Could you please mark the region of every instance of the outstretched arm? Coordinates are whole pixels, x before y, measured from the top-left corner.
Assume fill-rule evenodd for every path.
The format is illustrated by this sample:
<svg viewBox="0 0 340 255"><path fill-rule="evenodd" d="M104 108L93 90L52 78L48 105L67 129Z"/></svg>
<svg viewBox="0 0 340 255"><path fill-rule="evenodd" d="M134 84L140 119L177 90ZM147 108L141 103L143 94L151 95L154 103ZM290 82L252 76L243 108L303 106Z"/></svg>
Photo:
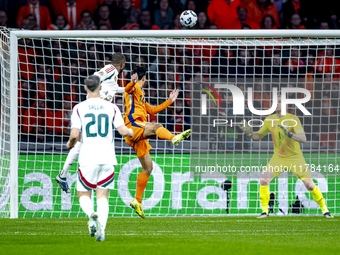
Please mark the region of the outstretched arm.
<svg viewBox="0 0 340 255"><path fill-rule="evenodd" d="M260 140L266 135L262 135L257 132L252 132L251 130L251 126L249 126L248 122L245 120L243 120L241 125L239 125L239 127L246 135L247 136L254 140Z"/></svg>
<svg viewBox="0 0 340 255"><path fill-rule="evenodd" d="M165 109L169 106L177 99L179 92L179 90L178 89L174 89L170 94L168 100L157 106L153 107L151 107L147 102L146 105L146 109L148 114L154 115L161 111Z"/></svg>
<svg viewBox="0 0 340 255"><path fill-rule="evenodd" d="M148 104L150 103L147 103L145 104L146 108L148 114L153 115L154 115L161 111L165 109L173 103L168 99L168 100L159 105L153 107Z"/></svg>
<svg viewBox="0 0 340 255"><path fill-rule="evenodd" d="M254 140L260 140L265 137L263 136L265 135L262 135L257 132L252 132L250 138Z"/></svg>
<svg viewBox="0 0 340 255"><path fill-rule="evenodd" d="M135 88L135 84L137 83L138 77L137 73L136 73L131 76L132 80L125 88L125 92L129 94L133 93L136 89Z"/></svg>

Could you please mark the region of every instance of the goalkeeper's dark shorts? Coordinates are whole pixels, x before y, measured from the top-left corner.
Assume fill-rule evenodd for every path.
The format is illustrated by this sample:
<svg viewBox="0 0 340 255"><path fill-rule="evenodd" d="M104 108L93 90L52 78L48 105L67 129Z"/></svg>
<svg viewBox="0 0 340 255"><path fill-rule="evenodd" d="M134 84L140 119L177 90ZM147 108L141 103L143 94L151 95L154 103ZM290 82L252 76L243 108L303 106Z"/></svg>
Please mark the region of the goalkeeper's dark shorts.
<svg viewBox="0 0 340 255"><path fill-rule="evenodd" d="M297 178L302 180L302 181L306 179L311 178L311 174L309 170L306 162L303 156L294 158L290 157L286 157L284 158L274 154L268 163L266 167L267 171L268 171L272 172L275 178L279 176L282 172L290 171L290 172L294 173Z"/></svg>

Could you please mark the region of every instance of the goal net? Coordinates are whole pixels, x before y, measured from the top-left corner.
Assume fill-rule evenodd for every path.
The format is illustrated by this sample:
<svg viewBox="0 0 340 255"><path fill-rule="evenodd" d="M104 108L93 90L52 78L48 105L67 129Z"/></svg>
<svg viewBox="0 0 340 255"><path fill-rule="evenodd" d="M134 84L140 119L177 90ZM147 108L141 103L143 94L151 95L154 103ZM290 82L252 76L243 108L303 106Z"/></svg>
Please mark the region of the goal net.
<svg viewBox="0 0 340 255"><path fill-rule="evenodd" d="M141 64L148 67L147 83L144 89L146 100L152 106L160 104L166 100L173 89L180 88L180 94L175 103L155 116L149 116L149 122L159 123L175 134L190 128L194 131L192 136L175 147L171 142L158 139L150 139L153 170L144 194L143 203L146 216L237 215L251 215L261 213L259 194L259 182L262 169L266 166L273 154L273 141L269 133L262 141L254 141L245 136L235 124L245 119L253 126L253 131L257 131L269 112L260 115L256 110L269 110L272 106L272 98L278 93L283 93L288 100L287 113L299 116L308 141L301 146L302 152L311 171L314 182L319 186L331 213L340 214L340 178L338 174L339 138L339 113L340 43L334 33L327 34L316 31L276 31L123 31L74 31L70 32L10 31L2 28L0 53L1 69L0 197L0 217L84 217L76 194L77 162L72 166L68 179L72 194L65 194L53 180L62 168L68 152L65 146L70 130L70 116L72 107L77 103L86 99L83 83L85 78L109 63L113 52L122 52L127 60L125 70L120 74L118 82L122 88L129 82L133 68ZM118 164L115 168L115 189L110 191L110 216L131 217L136 215L129 206L135 194L137 176L142 168L135 153L119 134L115 132L115 145ZM269 185L271 194L270 208L274 214L321 214L320 209L301 181L288 171L284 172ZM123 94L116 94L114 101L123 112ZM306 90L310 92L310 98L299 107L291 103L304 99Z"/></svg>

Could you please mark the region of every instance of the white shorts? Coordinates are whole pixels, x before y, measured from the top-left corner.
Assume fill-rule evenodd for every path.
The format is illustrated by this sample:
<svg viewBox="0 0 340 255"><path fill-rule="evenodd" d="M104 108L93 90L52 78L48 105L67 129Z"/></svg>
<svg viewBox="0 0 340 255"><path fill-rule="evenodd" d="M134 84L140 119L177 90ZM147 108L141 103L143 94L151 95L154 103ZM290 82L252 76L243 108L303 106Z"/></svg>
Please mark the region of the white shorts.
<svg viewBox="0 0 340 255"><path fill-rule="evenodd" d="M105 189L114 189L114 166L112 165L94 165L90 166L80 166L78 170L77 187L77 191L80 191L85 192L92 189L96 189L98 187Z"/></svg>

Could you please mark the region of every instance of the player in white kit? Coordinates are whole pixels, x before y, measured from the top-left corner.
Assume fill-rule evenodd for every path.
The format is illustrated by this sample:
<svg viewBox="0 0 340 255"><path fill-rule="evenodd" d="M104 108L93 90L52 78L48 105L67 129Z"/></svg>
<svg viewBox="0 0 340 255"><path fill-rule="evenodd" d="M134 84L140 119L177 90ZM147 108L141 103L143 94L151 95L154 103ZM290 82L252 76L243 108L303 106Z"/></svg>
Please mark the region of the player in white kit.
<svg viewBox="0 0 340 255"><path fill-rule="evenodd" d="M117 163L115 152L113 134L113 125L122 136L133 136L133 131L125 126L120 110L116 105L104 100L100 99L100 77L93 75L85 79L85 88L89 99L76 105L73 110L71 119L72 127L70 138L66 145L69 149L73 148L80 139L82 144L79 155L79 165L77 183L77 189L80 206L90 219L88 223L89 233L93 238L97 234L96 241L105 241L105 231L109 210L108 202L109 190L114 188L114 167ZM97 207L97 212L94 211L93 201L91 195L93 189L96 189Z"/></svg>
<svg viewBox="0 0 340 255"><path fill-rule="evenodd" d="M100 98L105 100L111 102L114 96L117 91L119 92L119 87L117 82L119 73L125 68L125 64L126 60L124 55L120 53L114 53L111 60L111 64L106 65L101 69L97 72L93 73L100 78L101 83ZM55 179L61 188L63 190L67 193L70 193L70 189L67 180L67 176L70 169L72 165L78 157L81 146L81 142L77 142L75 146L71 149L68 155L64 164L63 169L61 173L57 175ZM124 93L124 88L122 88L120 92Z"/></svg>

